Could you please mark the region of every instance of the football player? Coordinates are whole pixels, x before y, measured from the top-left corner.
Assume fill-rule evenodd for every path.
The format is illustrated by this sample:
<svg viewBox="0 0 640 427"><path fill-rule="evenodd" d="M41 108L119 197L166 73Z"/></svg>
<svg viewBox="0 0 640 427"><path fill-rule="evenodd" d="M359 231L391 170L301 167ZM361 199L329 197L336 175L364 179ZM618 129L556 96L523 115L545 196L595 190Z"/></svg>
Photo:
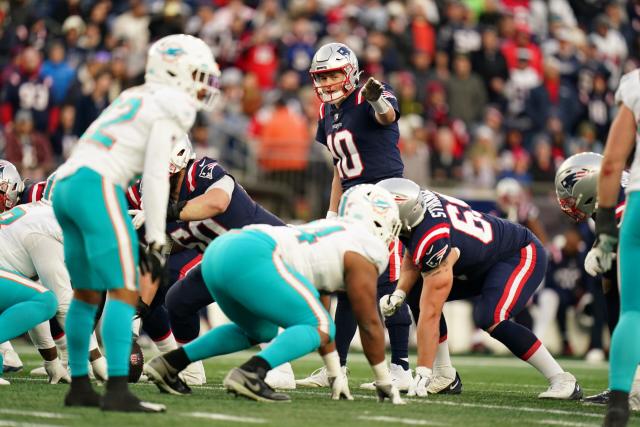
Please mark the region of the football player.
<svg viewBox="0 0 640 427"><path fill-rule="evenodd" d="M152 360L144 370L162 390L176 394L186 394L191 391L177 379L177 373L193 361L246 349L256 344L273 340L272 344L242 365L231 370L224 379L223 385L228 391L259 401L281 402L290 400L288 395L275 391L265 383L266 372L283 363L291 361L319 348L326 365L334 399L352 399L346 379L341 372L339 357L332 344L335 326L319 299L319 292L346 291L359 325L365 353L374 373L376 390L380 400L388 398L395 404L402 404L398 389L393 385L384 354L384 333L376 305L376 281L388 262L388 246L395 239L400 228L397 208L390 194L368 183L351 189L343 194L338 217L295 227L256 225L226 234L215 240L204 253L202 272L208 289L223 311L233 323L220 326L181 348ZM279 326L285 330L278 335Z"/></svg>
<svg viewBox="0 0 640 427"><path fill-rule="evenodd" d="M199 311L213 302L202 277L200 263L204 250L214 239L230 230L252 224L286 225L281 220L253 200L239 183L214 159L207 157L196 159L190 141L186 137L175 146L170 163L172 187L171 201L167 213L167 232L177 250L169 256L169 265L173 280L177 280L164 295L158 295L154 300L153 309L144 316L143 325L152 337L168 337L157 343L167 351L166 340L173 340L169 335L172 331L179 344L185 344L198 337L200 328ZM291 367L287 365L278 369L284 373L269 372L268 382L281 388L296 388ZM189 385L200 385L206 381L203 364L199 362L185 371L183 376ZM128 193L131 205L140 207L139 196L142 191L139 186L133 186ZM144 221L145 210L141 210L134 217L134 226L140 226ZM171 327L162 319L163 303L167 306Z"/></svg>
<svg viewBox="0 0 640 427"><path fill-rule="evenodd" d="M131 180L141 173L145 189L143 197L147 210L145 235L149 246L143 253L142 272L151 274L153 280L163 282L165 259L163 252L169 184L166 170L172 147L192 127L197 110L212 110L219 95L217 82L220 72L209 47L200 39L182 34L165 36L153 44L148 53L144 84L124 91L92 124L81 137L71 156L58 170L53 208L63 231L65 257L74 288L74 297L68 312L66 326L72 382L65 400L67 406L98 406L105 410L136 412L159 412L165 410L164 406L142 402L129 391L127 383L132 336L131 323L138 297L138 239L128 214L124 192ZM103 398L90 386L86 361L89 341L98 304L105 290L109 295L102 318L102 333L108 364L108 381Z"/></svg>
<svg viewBox="0 0 640 427"><path fill-rule="evenodd" d="M609 132L598 179L596 218L596 241L591 251L595 263L601 271L607 271L611 267L617 248L620 289L620 317L612 336L610 356L609 386L611 393L604 425L609 427L626 425L629 418L629 397L636 370L640 361L640 348L636 330L640 324L640 290L636 284L637 273L636 269L640 256L640 229L637 222L640 199L638 192L640 188L640 150L638 150L637 122L640 118L640 70L636 69L624 75L616 92L615 99L619 108ZM635 155L629 175L629 183L626 189L627 198L624 213L621 220L619 238L616 215L621 180L627 159L636 145Z"/></svg>
<svg viewBox="0 0 640 427"><path fill-rule="evenodd" d="M341 194L353 186L364 183L375 183L385 178L402 176L404 168L398 147L399 135L398 120L400 115L398 103L391 87L371 77L360 86L361 73L356 55L348 46L340 43L328 43L319 48L312 60L310 72L316 95L322 103L320 107L316 141L326 146L333 158L334 172L327 218L333 218L336 214ZM408 339L411 320L406 304L392 317L386 320L392 350L391 371L397 386L404 391L408 389L412 378L408 360ZM336 329L336 344L345 373L349 347L356 331L356 323L346 294L338 294L335 317ZM402 247L394 242L388 269L382 273L378 284L382 295L390 292L395 288L402 251ZM297 381L300 386L314 387L329 386L325 369L318 369L307 378ZM366 388L372 388L373 384L362 385ZM325 298L327 308L330 303Z"/></svg>
<svg viewBox="0 0 640 427"><path fill-rule="evenodd" d="M563 212L578 223L596 217L597 197L597 185L598 175L602 165L603 156L596 153L579 153L568 158L561 164L556 173L555 184L558 202ZM594 247L589 252L585 260L585 270L594 277L600 275L606 304L608 327L612 334L618 321L620 308L620 295L618 291L618 276L615 259L608 265L601 265L597 256L598 252ZM616 203L615 218L619 225L625 208L626 200L625 190L628 184L629 173L623 170ZM637 371L629 398L629 405L632 410L640 410L640 372ZM584 398L584 402L598 404L608 404L610 396L610 390L606 390L602 393Z"/></svg>
<svg viewBox="0 0 640 427"><path fill-rule="evenodd" d="M474 321L494 338L501 342L515 355L537 369L550 383L549 388L537 397L568 400L582 398L582 391L573 375L564 371L542 344L530 330L510 319L523 309L543 279L547 263L546 253L538 239L525 227L490 215L474 212L464 201L423 189L408 179L392 178L376 184L392 192L399 207L403 229L401 238L408 250L404 257L397 291L380 299L380 307L384 315L391 315L407 297L413 310L417 312L418 362L412 391L419 396L425 396L431 378L438 345L439 323L444 302L479 296L474 312Z"/></svg>

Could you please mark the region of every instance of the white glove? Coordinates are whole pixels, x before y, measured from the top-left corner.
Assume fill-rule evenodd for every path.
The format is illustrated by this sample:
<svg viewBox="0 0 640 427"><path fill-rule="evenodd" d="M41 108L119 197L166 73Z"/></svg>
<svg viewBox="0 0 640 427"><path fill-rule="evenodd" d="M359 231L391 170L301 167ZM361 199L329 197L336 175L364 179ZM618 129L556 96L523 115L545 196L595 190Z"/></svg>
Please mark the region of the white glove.
<svg viewBox="0 0 640 427"><path fill-rule="evenodd" d="M57 358L51 361L44 361L44 367L47 374L49 378L49 384L57 384L61 382L65 383L70 384L71 382L70 376L67 370L62 364L60 359Z"/></svg>
<svg viewBox="0 0 640 427"><path fill-rule="evenodd" d="M432 370L426 367L422 366L418 366L415 370L415 375L413 381L408 392L407 396L411 396L426 397L428 394L427 389L431 381L432 374Z"/></svg>
<svg viewBox="0 0 640 427"><path fill-rule="evenodd" d="M332 392L331 396L333 400L340 400L344 399L349 400L354 400L350 392L348 384L348 378L341 373L341 374L335 377L328 377L329 382Z"/></svg>
<svg viewBox="0 0 640 427"><path fill-rule="evenodd" d="M584 266L587 273L595 278L599 274L607 273L612 267L613 260L616 258L616 254L615 250L607 251L600 245L594 245L588 253L585 259Z"/></svg>
<svg viewBox="0 0 640 427"><path fill-rule="evenodd" d="M400 393L398 389L391 382L385 383L380 383L376 381L375 383L376 391L378 398L378 400L381 404L386 399L390 400L392 404L397 405L403 405L407 403L400 397Z"/></svg>
<svg viewBox="0 0 640 427"><path fill-rule="evenodd" d="M132 220L133 225L136 230L137 230L144 224L145 220L145 215L144 210L140 210L134 209L132 210L128 210L128 214L133 217Z"/></svg>
<svg viewBox="0 0 640 427"><path fill-rule="evenodd" d="M402 290L396 289L392 294L381 297L379 301L379 306L380 310L385 317L389 317L393 315L399 308L403 303L406 297L406 293Z"/></svg>

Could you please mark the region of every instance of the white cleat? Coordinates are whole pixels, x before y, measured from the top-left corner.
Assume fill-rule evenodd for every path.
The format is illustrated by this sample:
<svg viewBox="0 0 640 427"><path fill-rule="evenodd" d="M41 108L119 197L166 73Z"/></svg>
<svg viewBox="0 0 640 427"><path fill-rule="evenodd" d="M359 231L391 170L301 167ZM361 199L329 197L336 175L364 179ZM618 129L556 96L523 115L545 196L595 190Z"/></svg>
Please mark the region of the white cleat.
<svg viewBox="0 0 640 427"><path fill-rule="evenodd" d="M276 389L285 390L296 389L296 384L295 377L290 364L288 362L269 371L266 376L265 381L271 388Z"/></svg>
<svg viewBox="0 0 640 427"><path fill-rule="evenodd" d="M567 371L553 376L550 380L550 387L544 392L539 394L537 398L544 399L571 400L577 400L581 398L583 394L583 392L575 377Z"/></svg>
<svg viewBox="0 0 640 427"><path fill-rule="evenodd" d="M10 382L0 377L0 386L10 385Z"/></svg>
<svg viewBox="0 0 640 427"><path fill-rule="evenodd" d="M640 391L632 389L630 394L629 397L629 404L630 410L635 411L640 411Z"/></svg>
<svg viewBox="0 0 640 427"><path fill-rule="evenodd" d="M430 394L460 394L462 391L462 383L456 369L451 366L446 366L442 367L437 367L434 369L432 378L427 388L427 392Z"/></svg>
<svg viewBox="0 0 640 427"><path fill-rule="evenodd" d="M392 384L401 392L406 393L409 389L413 382L413 378L411 369L405 371L402 366L391 363L390 366L390 373L392 380ZM374 381L368 383L364 383L360 385L360 389L375 391L376 389Z"/></svg>
<svg viewBox="0 0 640 427"><path fill-rule="evenodd" d="M43 366L32 369L30 372L30 376L35 377L48 377L47 371L45 370L44 366Z"/></svg>
<svg viewBox="0 0 640 427"><path fill-rule="evenodd" d="M297 386L305 388L309 388L330 387L329 381L326 368L324 366L313 371L311 375L301 380L296 380L295 382ZM342 366L341 369L345 376L349 374L346 366Z"/></svg>
<svg viewBox="0 0 640 427"><path fill-rule="evenodd" d="M3 345L0 349L3 359L3 372L15 372L20 371L23 367L23 363L15 350L9 345Z"/></svg>
<svg viewBox="0 0 640 427"><path fill-rule="evenodd" d="M204 368L202 361L197 361L189 365L182 371L177 375L189 386L200 386L206 384L206 376Z"/></svg>
<svg viewBox="0 0 640 427"><path fill-rule="evenodd" d="M108 378L106 357L102 356L90 362L91 369L89 370L93 373L93 377L97 380L101 382L106 382Z"/></svg>
<svg viewBox="0 0 640 427"><path fill-rule="evenodd" d="M51 361L44 361L44 368L46 372L49 379L49 384L67 383L71 383L71 379L69 373L62 363L60 359L57 358Z"/></svg>

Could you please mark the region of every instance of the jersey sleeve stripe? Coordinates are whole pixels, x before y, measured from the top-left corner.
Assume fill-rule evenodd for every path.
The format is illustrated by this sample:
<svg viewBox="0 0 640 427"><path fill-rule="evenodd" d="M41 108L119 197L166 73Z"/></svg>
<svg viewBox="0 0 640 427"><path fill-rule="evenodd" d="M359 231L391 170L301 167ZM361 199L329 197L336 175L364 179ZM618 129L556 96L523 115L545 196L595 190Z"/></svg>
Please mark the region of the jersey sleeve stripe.
<svg viewBox="0 0 640 427"><path fill-rule="evenodd" d="M139 209L141 208L141 198L139 192L136 185L133 186L129 187L127 191L127 196L132 207Z"/></svg>
<svg viewBox="0 0 640 427"><path fill-rule="evenodd" d="M620 203L617 206L615 210L615 215L616 219L620 219L622 216L624 212L626 205L626 200L625 200Z"/></svg>
<svg viewBox="0 0 640 427"><path fill-rule="evenodd" d="M437 240L443 238L449 238L450 234L450 227L446 224L440 224L429 229L423 236L420 240L417 246L414 256L414 263L418 265L423 257L425 256L430 246Z"/></svg>
<svg viewBox="0 0 640 427"><path fill-rule="evenodd" d="M189 192L193 192L195 190L196 186L196 162L194 162L189 170L187 174L187 180L188 188Z"/></svg>
<svg viewBox="0 0 640 427"><path fill-rule="evenodd" d="M398 280L400 275L400 271L402 250L402 243L397 239L391 243L390 249L389 272L389 281L393 282Z"/></svg>
<svg viewBox="0 0 640 427"><path fill-rule="evenodd" d="M305 284L298 280L288 269L279 255L274 250L273 257L273 262L276 269L280 275L306 302L312 311L318 322L318 329L326 334L329 334L330 328L330 320L326 311L321 305L319 300L312 294Z"/></svg>
<svg viewBox="0 0 640 427"><path fill-rule="evenodd" d="M494 312L494 323L509 319L511 310L515 304L527 281L535 268L537 254L535 245L532 243L521 249L521 259L519 265L512 273L505 287L505 289Z"/></svg>
<svg viewBox="0 0 640 427"><path fill-rule="evenodd" d="M381 95L382 97L387 98L391 98L396 99L396 96L392 93L388 91L383 91Z"/></svg>
<svg viewBox="0 0 640 427"><path fill-rule="evenodd" d="M320 119L324 119L325 115L325 103L321 103L319 109L319 117Z"/></svg>
<svg viewBox="0 0 640 427"><path fill-rule="evenodd" d="M358 105L362 103L364 99L362 93L362 89L360 89L357 94L357 98L356 101Z"/></svg>
<svg viewBox="0 0 640 427"><path fill-rule="evenodd" d="M46 181L42 181L34 185L32 189L29 202L35 202L41 200L43 195L46 183Z"/></svg>

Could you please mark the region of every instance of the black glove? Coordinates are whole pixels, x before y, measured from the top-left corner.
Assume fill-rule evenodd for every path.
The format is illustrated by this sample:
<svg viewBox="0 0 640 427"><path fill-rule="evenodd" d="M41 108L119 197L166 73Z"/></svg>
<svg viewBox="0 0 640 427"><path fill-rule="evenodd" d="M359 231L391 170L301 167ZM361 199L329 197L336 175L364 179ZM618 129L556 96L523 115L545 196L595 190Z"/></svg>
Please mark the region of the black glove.
<svg viewBox="0 0 640 427"><path fill-rule="evenodd" d="M140 319L144 320L145 317L150 313L151 309L151 307L147 304L140 298L138 298L138 301L136 305L136 314Z"/></svg>
<svg viewBox="0 0 640 427"><path fill-rule="evenodd" d="M384 89L383 84L374 78L370 77L364 86L362 90L362 94L367 101L374 102L378 100L381 96Z"/></svg>
<svg viewBox="0 0 640 427"><path fill-rule="evenodd" d="M147 248L141 249L140 258L140 269L142 274L150 273L153 281L159 280L159 287L165 287L168 280L168 275L166 269L166 259L162 251L162 247L155 243L151 243Z"/></svg>
<svg viewBox="0 0 640 427"><path fill-rule="evenodd" d="M171 222L180 220L180 213L184 207L187 203L187 201L180 201L178 202L171 202L168 204L166 218L167 222Z"/></svg>

